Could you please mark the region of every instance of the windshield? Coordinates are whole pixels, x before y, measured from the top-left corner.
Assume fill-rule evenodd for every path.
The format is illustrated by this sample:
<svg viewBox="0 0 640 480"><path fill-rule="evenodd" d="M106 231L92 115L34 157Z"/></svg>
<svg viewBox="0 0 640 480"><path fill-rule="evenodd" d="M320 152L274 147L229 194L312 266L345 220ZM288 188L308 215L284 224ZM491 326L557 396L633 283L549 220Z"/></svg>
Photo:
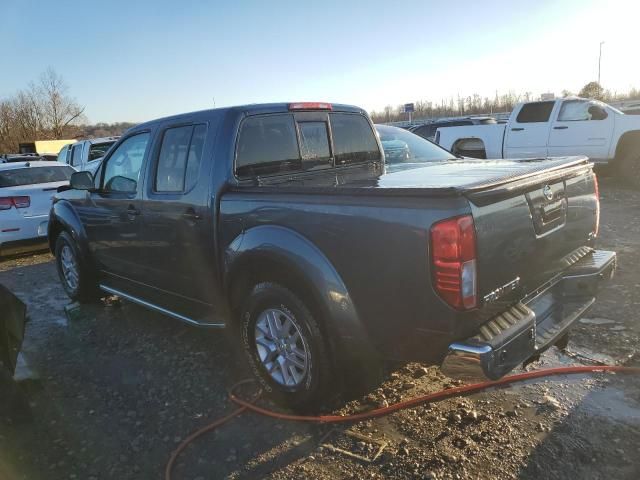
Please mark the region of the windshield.
<svg viewBox="0 0 640 480"><path fill-rule="evenodd" d="M0 172L0 188L53 182L68 181L74 171L72 167L64 166L59 167L28 167Z"/></svg>
<svg viewBox="0 0 640 480"><path fill-rule="evenodd" d="M375 125L376 129L380 138L385 155L386 164L413 163L438 162L457 159L456 157L447 151L435 144L421 137L401 128L383 125Z"/></svg>

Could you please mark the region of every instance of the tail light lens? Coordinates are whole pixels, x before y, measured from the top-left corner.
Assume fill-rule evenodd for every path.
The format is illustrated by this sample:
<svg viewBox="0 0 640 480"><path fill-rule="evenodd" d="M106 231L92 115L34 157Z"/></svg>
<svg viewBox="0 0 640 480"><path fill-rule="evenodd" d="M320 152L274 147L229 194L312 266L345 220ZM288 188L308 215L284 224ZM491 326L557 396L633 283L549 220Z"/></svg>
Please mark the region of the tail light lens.
<svg viewBox="0 0 640 480"><path fill-rule="evenodd" d="M431 229L431 249L435 290L446 303L455 308L462 310L477 307L477 278L476 255L476 237L472 215L466 215L445 220L434 224Z"/></svg>
<svg viewBox="0 0 640 480"><path fill-rule="evenodd" d="M18 208L28 208L30 205L30 196L15 196L13 197L0 197L0 210L8 210L13 207Z"/></svg>
<svg viewBox="0 0 640 480"><path fill-rule="evenodd" d="M599 232L600 214L600 206L599 185L597 176L594 172L594 186L596 199L595 222L594 233L594 237L598 237L597 236Z"/></svg>

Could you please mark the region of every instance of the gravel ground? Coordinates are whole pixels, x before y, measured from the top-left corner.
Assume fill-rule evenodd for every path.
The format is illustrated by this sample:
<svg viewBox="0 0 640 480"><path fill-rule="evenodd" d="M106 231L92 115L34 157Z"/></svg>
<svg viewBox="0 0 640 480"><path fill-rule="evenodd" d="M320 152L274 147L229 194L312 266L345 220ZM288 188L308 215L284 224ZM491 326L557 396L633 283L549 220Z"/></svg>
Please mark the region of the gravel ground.
<svg viewBox="0 0 640 480"><path fill-rule="evenodd" d="M0 280L28 304L30 321L23 353L29 368L21 369L22 386L32 406L33 420L19 425L0 422L0 479L120 479L161 478L170 453L191 431L232 410L226 399L226 388L247 374L224 332L197 330L128 303L111 301L103 305L84 307L68 321L63 310L68 301L60 287L50 254L40 254L0 261ZM246 413L219 430L198 440L181 455L172 478L193 480L273 478L364 479L525 478L640 479L640 379L621 375L602 374L541 380L422 406L373 421L337 427L282 423ZM527 369L601 361L640 366L638 321L640 276L640 192L624 189L608 178L601 181L602 205L601 247L619 252L619 271L589 314L575 328L566 354L553 349ZM456 385L435 368L411 363L395 370L380 388L344 406L338 413L354 412Z"/></svg>

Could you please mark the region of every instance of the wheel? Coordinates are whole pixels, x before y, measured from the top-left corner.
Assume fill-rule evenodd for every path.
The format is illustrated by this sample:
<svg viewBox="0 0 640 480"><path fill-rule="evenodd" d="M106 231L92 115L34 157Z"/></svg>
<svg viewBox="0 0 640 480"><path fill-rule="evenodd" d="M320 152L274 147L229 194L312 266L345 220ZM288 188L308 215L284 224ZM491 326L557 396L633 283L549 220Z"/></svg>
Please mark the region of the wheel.
<svg viewBox="0 0 640 480"><path fill-rule="evenodd" d="M315 410L329 399L331 375L330 363L324 337L316 319L304 302L288 289L275 283L261 283L254 287L245 302L242 314L242 344L252 369L263 388L277 402L294 409L304 411Z"/></svg>
<svg viewBox="0 0 640 480"><path fill-rule="evenodd" d="M630 152L621 158L618 170L620 180L635 188L640 189L640 152Z"/></svg>
<svg viewBox="0 0 640 480"><path fill-rule="evenodd" d="M56 241L55 250L56 263L58 274L64 289L67 294L71 299L84 303L95 301L99 298L99 292L95 278L90 272L80 255L75 242L71 236L66 232L61 232Z"/></svg>

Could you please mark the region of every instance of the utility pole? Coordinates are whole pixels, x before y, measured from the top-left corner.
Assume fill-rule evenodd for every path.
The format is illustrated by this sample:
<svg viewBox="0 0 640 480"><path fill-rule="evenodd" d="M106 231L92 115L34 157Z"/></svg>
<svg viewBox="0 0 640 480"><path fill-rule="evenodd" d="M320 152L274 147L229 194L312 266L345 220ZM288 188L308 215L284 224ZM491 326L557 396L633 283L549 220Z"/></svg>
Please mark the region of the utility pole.
<svg viewBox="0 0 640 480"><path fill-rule="evenodd" d="M599 45L599 52L598 71L598 85L601 86L601 65L602 49L602 45L606 42L602 41L601 41Z"/></svg>

